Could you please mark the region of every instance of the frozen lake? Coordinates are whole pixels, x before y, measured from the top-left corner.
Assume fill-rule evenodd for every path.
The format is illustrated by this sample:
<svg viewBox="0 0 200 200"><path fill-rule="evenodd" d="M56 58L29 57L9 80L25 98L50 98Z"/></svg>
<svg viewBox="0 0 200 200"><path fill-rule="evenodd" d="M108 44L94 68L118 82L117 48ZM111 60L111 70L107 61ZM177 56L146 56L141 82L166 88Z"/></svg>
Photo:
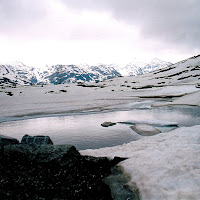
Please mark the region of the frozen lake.
<svg viewBox="0 0 200 200"><path fill-rule="evenodd" d="M90 149L94 149L103 147L107 147L124 144L143 137L136 133L131 129L129 124L122 124L117 122L122 122L131 121L137 123L143 123L152 125L161 130L162 134L178 127L167 126L169 122L177 122L179 127L186 126L191 126L200 124L200 108L195 106L188 106L154 107L155 108L149 107L150 103L144 103L146 104L128 105L120 107L119 110L115 110L107 112L91 112L67 115L68 116L56 116L27 119L13 121L9 121L0 123L0 134L14 137L21 141L21 139L25 134L34 135L46 135L50 136L54 144L71 144L76 146L78 150ZM101 122L109 121L118 123L114 126L110 127L101 127Z"/></svg>

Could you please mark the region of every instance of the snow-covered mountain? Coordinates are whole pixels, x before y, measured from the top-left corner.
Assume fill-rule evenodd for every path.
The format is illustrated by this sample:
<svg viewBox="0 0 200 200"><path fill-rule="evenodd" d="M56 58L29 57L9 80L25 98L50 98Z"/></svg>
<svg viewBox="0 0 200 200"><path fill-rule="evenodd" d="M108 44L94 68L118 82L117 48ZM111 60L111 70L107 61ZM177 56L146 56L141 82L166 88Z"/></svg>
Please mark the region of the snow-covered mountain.
<svg viewBox="0 0 200 200"><path fill-rule="evenodd" d="M100 81L105 80L107 79L121 76L119 72L118 72L112 67L111 67L104 65L91 66L83 65L85 66L71 65L53 65L55 66L47 67L40 75L43 80L44 83L53 84L74 83L79 81L92 82Z"/></svg>
<svg viewBox="0 0 200 200"><path fill-rule="evenodd" d="M54 65L50 67L46 66L45 68L41 69L36 68L27 66L20 62L14 62L16 63L2 64L0 66L0 83L1 85L5 84L14 86L18 84L20 85L24 85L47 84L53 84L74 83L80 81L93 82L105 80L107 79L121 76L122 75L111 66L100 64L96 66L80 65Z"/></svg>
<svg viewBox="0 0 200 200"><path fill-rule="evenodd" d="M95 66L90 66L86 64L76 65L59 65L47 66L42 69L37 68L26 65L20 62L8 63L4 64L0 64L0 84L2 85L4 84L14 86L18 84L23 85L54 84L73 83L81 81L90 82L96 82L116 77L123 76L130 76L141 75L157 69L159 69L171 65L171 63L159 60L160 59L154 59L147 63L141 62L135 59L134 62L130 63L124 67L119 65L111 64L112 65L99 64Z"/></svg>
<svg viewBox="0 0 200 200"><path fill-rule="evenodd" d="M22 63L17 61L17 62L2 64L0 64L0 84L6 83L7 84L13 85L13 86L18 84L21 85L27 85L36 84L38 83L40 79L40 75L38 73L38 69L25 65Z"/></svg>
<svg viewBox="0 0 200 200"><path fill-rule="evenodd" d="M144 62L137 60L139 59L135 59L130 63L128 64L123 67L119 66L117 67L116 65L116 68L122 76L135 76L145 74L155 70L159 69L172 65L172 63L163 61L155 58L148 62Z"/></svg>

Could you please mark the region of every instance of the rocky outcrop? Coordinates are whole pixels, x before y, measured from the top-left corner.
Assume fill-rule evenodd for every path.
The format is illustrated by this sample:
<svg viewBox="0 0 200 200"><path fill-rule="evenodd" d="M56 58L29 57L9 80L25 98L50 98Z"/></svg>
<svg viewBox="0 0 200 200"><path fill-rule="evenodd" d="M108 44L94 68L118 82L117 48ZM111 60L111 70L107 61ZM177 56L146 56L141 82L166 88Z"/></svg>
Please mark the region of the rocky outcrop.
<svg viewBox="0 0 200 200"><path fill-rule="evenodd" d="M36 145L43 144L49 144L53 145L53 143L49 136L34 136L24 135L21 141L22 144L30 144L28 145L32 144Z"/></svg>
<svg viewBox="0 0 200 200"><path fill-rule="evenodd" d="M25 158L26 157L28 161L32 162L43 163L49 163L54 162L62 166L67 165L71 162L75 162L77 160L81 158L80 154L76 149L74 146L70 145L32 145L23 144L20 144L16 145L9 145L4 147L4 156L7 155L11 156L20 155Z"/></svg>
<svg viewBox="0 0 200 200"><path fill-rule="evenodd" d="M35 145L19 144L17 145L7 145L0 148L0 193L1 199L68 199L72 200L75 199L94 200L103 199L107 200L112 199L110 188L101 180L108 175L113 164L114 163L106 158L97 158L81 156L74 146L68 145Z"/></svg>
<svg viewBox="0 0 200 200"><path fill-rule="evenodd" d="M110 122L105 122L101 124L101 126L106 127L112 126L117 124L116 123Z"/></svg>
<svg viewBox="0 0 200 200"><path fill-rule="evenodd" d="M119 166L116 166L112 168L112 172L109 176L104 179L106 183L107 184L108 184L111 189L111 193L114 200L140 200L140 195L139 190L136 185L131 185L127 183L131 180L130 179L126 174L125 175Z"/></svg>
<svg viewBox="0 0 200 200"><path fill-rule="evenodd" d="M19 142L17 139L10 137L2 135L0 135L0 147L2 147L6 145L18 144Z"/></svg>

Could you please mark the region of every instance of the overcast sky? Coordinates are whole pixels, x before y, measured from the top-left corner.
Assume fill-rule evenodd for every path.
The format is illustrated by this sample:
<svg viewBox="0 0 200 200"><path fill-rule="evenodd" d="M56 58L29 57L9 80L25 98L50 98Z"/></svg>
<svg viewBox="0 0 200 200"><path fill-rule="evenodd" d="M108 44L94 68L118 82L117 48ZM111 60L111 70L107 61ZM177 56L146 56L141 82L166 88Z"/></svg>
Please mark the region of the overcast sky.
<svg viewBox="0 0 200 200"><path fill-rule="evenodd" d="M29 64L40 66L47 64L73 64L86 63L91 64L104 63L108 64L113 63L123 64L131 62L135 58L142 60L147 60L153 58L159 58L166 61L175 62L200 53L200 0L8 0L0 0L0 62L19 61Z"/></svg>

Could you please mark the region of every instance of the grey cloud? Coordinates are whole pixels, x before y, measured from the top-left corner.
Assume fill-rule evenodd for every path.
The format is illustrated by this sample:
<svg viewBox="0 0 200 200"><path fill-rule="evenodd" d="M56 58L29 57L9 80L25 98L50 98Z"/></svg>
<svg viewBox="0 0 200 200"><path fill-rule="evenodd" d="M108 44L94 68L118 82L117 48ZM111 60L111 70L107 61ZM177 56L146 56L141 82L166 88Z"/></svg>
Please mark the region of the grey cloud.
<svg viewBox="0 0 200 200"><path fill-rule="evenodd" d="M27 26L31 26L31 25L45 16L45 5L43 1L35 0L34 1L28 0L14 0L10 1L6 0L0 0L0 32L5 32L9 34L9 32L16 32L26 28Z"/></svg>
<svg viewBox="0 0 200 200"><path fill-rule="evenodd" d="M200 11L200 0L56 0L64 4L69 8L79 11L84 10L98 11L100 12L104 11L109 13L116 19L137 27L140 31L143 39L157 40L168 47L183 48L189 49L194 48L200 49ZM26 28L41 21L45 16L49 14L48 5L48 0L0 0L0 33L12 34L19 33L25 36L26 32ZM46 31L45 27L33 26L39 30L33 30L40 35L40 30ZM61 28L58 23L58 33ZM67 26L67 22L63 25ZM55 35L58 34L56 31Z"/></svg>
<svg viewBox="0 0 200 200"><path fill-rule="evenodd" d="M199 37L200 33L200 0L169 0L165 1L157 0L95 0L62 0L67 6L74 9L83 10L93 10L110 12L117 20L121 20L127 23L137 26L140 30L143 37L149 39L155 39L167 44L167 46L177 47L194 48L200 48L200 41Z"/></svg>

